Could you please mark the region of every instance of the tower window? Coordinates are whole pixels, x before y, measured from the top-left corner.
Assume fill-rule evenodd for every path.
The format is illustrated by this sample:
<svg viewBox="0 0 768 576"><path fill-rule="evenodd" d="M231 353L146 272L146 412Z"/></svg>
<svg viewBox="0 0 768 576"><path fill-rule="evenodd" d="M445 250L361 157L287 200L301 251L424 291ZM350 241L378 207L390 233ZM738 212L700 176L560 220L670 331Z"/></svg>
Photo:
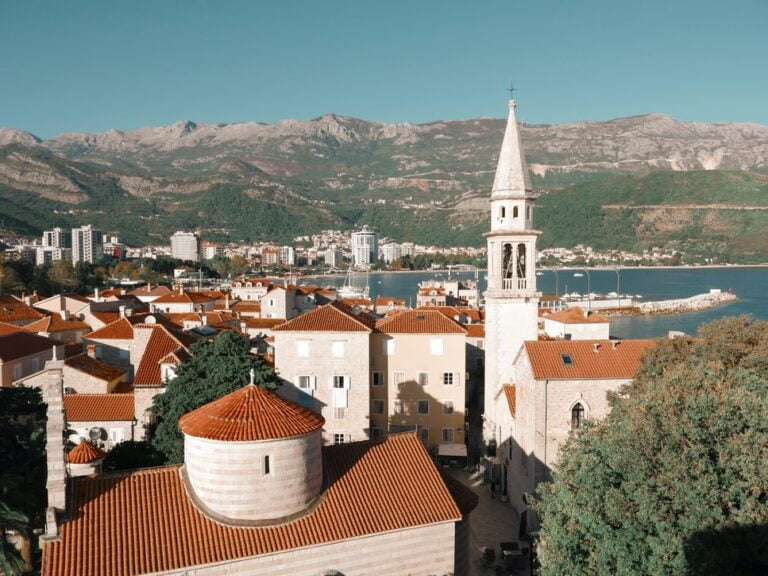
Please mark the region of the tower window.
<svg viewBox="0 0 768 576"><path fill-rule="evenodd" d="M268 455L264 456L263 465L263 469L264 475L269 475L271 471L270 466L270 457L271 456Z"/></svg>
<svg viewBox="0 0 768 576"><path fill-rule="evenodd" d="M499 214L500 218L505 218L506 209L503 205L501 208L500 206Z"/></svg>
<svg viewBox="0 0 768 576"><path fill-rule="evenodd" d="M513 218L517 218L519 214L517 205L516 207L515 205L513 208Z"/></svg>
<svg viewBox="0 0 768 576"><path fill-rule="evenodd" d="M532 214L531 206L528 206L527 209L527 219L530 220L531 220Z"/></svg>
<svg viewBox="0 0 768 576"><path fill-rule="evenodd" d="M584 408L579 402L571 409L571 429L575 430L576 429L580 428L584 419Z"/></svg>

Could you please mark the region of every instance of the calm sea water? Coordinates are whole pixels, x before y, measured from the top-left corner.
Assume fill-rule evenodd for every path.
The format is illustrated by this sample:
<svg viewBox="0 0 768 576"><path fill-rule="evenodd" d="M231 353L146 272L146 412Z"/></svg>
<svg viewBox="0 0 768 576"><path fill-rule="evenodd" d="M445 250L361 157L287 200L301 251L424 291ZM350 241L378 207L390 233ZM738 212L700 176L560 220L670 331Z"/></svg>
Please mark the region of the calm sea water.
<svg viewBox="0 0 768 576"><path fill-rule="evenodd" d="M683 298L707 292L711 289L731 290L741 299L735 303L701 312L663 316L619 317L611 320L612 335L625 338L640 338L664 336L671 330L679 330L693 335L701 324L728 315L748 314L760 319L768 319L768 268L739 268L620 269L618 280L621 294L641 295L643 301ZM447 273L382 273L370 273L368 280L372 296L385 296L402 298L415 304L417 283L429 279L447 277ZM538 289L545 293L555 293L556 284L560 294L567 292L587 293L587 276L583 271L559 270L556 278L554 272L545 269L537 279ZM617 290L617 275L615 270L589 270L590 291L603 294ZM319 283L340 286L344 277L322 278ZM365 286L365 274L358 274L354 284ZM484 271L479 276L481 290L485 289ZM472 278L474 274L460 273L459 278Z"/></svg>

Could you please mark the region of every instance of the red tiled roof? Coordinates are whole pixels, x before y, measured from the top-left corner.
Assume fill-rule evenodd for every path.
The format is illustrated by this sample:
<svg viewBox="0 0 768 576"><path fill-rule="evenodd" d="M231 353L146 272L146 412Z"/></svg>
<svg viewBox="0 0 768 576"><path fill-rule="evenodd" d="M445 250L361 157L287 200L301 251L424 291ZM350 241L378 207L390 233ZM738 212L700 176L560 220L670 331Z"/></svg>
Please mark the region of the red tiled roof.
<svg viewBox="0 0 768 576"><path fill-rule="evenodd" d="M45 337L23 331L19 331L0 336L0 361L6 362L17 359L33 355L50 349L59 344L59 343Z"/></svg>
<svg viewBox="0 0 768 576"><path fill-rule="evenodd" d="M284 319L260 318L248 318L244 320L247 328L273 328L277 326L286 322Z"/></svg>
<svg viewBox="0 0 768 576"><path fill-rule="evenodd" d="M332 302L288 321L274 328L277 331L321 331L344 332L372 332L372 323L366 315L354 315L349 308L340 302Z"/></svg>
<svg viewBox="0 0 768 576"><path fill-rule="evenodd" d="M391 334L404 333L441 334L450 333L465 334L465 329L458 323L436 310L419 309L421 310L408 310L387 316L376 323L376 327L378 331Z"/></svg>
<svg viewBox="0 0 768 576"><path fill-rule="evenodd" d="M134 380L134 387L155 387L164 385L161 372L161 361L170 354L184 347L183 343L162 326L156 325L139 325L143 328L152 328L153 330L140 361Z"/></svg>
<svg viewBox="0 0 768 576"><path fill-rule="evenodd" d="M0 322L0 335L4 335L13 333L18 332L23 330L22 326L10 324L5 322Z"/></svg>
<svg viewBox="0 0 768 576"><path fill-rule="evenodd" d="M65 361L65 365L79 371L101 380L110 382L126 373L125 370L110 364L81 353L81 354L69 357Z"/></svg>
<svg viewBox="0 0 768 576"><path fill-rule="evenodd" d="M261 309L261 303L257 301L237 301L230 304L230 310L242 312L259 312Z"/></svg>
<svg viewBox="0 0 768 576"><path fill-rule="evenodd" d="M73 515L61 525L60 539L47 543L44 549L42 575L73 576L81 574L107 574L119 576L177 570L188 567L214 564L434 524L459 521L462 511L448 486L415 434L390 435L383 440L324 447L323 457L328 477L328 487L316 508L309 514L292 522L262 527L232 527L211 520L198 511L188 497L176 466L147 469L131 473L96 477L80 477L72 479ZM472 505L468 495L460 503Z"/></svg>
<svg viewBox="0 0 768 576"><path fill-rule="evenodd" d="M643 353L655 345L655 340L623 340L619 341L601 340L557 340L553 341L526 341L525 345L535 379L630 379L636 371ZM570 358L571 362L567 365L565 357Z"/></svg>
<svg viewBox="0 0 768 576"><path fill-rule="evenodd" d="M70 451L67 456L67 461L72 464L84 464L93 462L104 458L104 453L99 449L87 442L82 441Z"/></svg>
<svg viewBox="0 0 768 576"><path fill-rule="evenodd" d="M179 421L179 428L186 434L196 437L222 441L251 441L284 438L303 435L322 428L325 421L321 415L292 402L285 400L275 393L254 385L247 385L199 408L183 416Z"/></svg>
<svg viewBox="0 0 768 576"><path fill-rule="evenodd" d="M345 305L351 308L356 306L361 307L372 307L373 305L372 301L367 298L344 298L340 301Z"/></svg>
<svg viewBox="0 0 768 576"><path fill-rule="evenodd" d="M133 326L127 318L120 318L118 314L118 319L95 331L87 335L87 339L116 339L127 340L132 339L134 335Z"/></svg>
<svg viewBox="0 0 768 576"><path fill-rule="evenodd" d="M405 306L406 302L404 299L393 298L385 297L377 297L375 301L375 306L386 306L390 305L390 303L394 306Z"/></svg>
<svg viewBox="0 0 768 576"><path fill-rule="evenodd" d="M5 322L11 322L28 320L32 321L43 317L44 315L13 296L7 295L0 295L0 321Z"/></svg>
<svg viewBox="0 0 768 576"><path fill-rule="evenodd" d="M467 324L463 325L467 332L467 337L478 338L484 338L485 336L484 328L484 324Z"/></svg>
<svg viewBox="0 0 768 576"><path fill-rule="evenodd" d="M585 311L579 307L573 307L560 311L551 313L545 316L546 320L556 321L565 324L605 323L609 322L608 318L592 311Z"/></svg>
<svg viewBox="0 0 768 576"><path fill-rule="evenodd" d="M503 387L510 413L514 417L516 417L516 387L513 385L504 385Z"/></svg>
<svg viewBox="0 0 768 576"><path fill-rule="evenodd" d="M220 294L215 294L203 292L196 292L186 291L182 293L172 292L153 301L153 304L176 303L197 303L214 301L219 298Z"/></svg>
<svg viewBox="0 0 768 576"><path fill-rule="evenodd" d="M51 315L31 323L24 326L25 331L36 332L55 333L75 330L86 331L90 331L90 327L87 323L77 320L63 320L60 315Z"/></svg>
<svg viewBox="0 0 768 576"><path fill-rule="evenodd" d="M134 394L64 394L64 404L66 419L69 422L123 421L130 421L135 418Z"/></svg>

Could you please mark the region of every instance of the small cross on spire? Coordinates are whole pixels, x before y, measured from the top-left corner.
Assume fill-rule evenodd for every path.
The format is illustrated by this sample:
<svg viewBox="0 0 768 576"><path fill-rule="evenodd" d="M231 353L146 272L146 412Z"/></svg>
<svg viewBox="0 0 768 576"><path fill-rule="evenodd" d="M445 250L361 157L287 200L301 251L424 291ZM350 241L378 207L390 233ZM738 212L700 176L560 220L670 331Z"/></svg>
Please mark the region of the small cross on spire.
<svg viewBox="0 0 768 576"><path fill-rule="evenodd" d="M255 381L255 372L254 368L251 368L249 373L250 379L249 385L254 386L255 384L254 379Z"/></svg>
<svg viewBox="0 0 768 576"><path fill-rule="evenodd" d="M517 90L512 82L510 82L510 86L507 90L510 94L510 99L513 100L514 100L514 92L517 91Z"/></svg>

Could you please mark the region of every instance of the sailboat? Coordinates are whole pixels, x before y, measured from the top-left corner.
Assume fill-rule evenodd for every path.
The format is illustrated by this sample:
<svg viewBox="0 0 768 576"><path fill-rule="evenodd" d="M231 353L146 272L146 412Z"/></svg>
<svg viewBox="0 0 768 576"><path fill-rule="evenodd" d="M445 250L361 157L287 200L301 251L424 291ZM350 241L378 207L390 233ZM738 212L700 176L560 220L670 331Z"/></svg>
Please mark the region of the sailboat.
<svg viewBox="0 0 768 576"><path fill-rule="evenodd" d="M354 285L353 280L354 275L352 267L351 265L348 269L343 285L337 289L337 294L340 299L353 298L369 298L370 289L367 281L365 288L360 288Z"/></svg>

